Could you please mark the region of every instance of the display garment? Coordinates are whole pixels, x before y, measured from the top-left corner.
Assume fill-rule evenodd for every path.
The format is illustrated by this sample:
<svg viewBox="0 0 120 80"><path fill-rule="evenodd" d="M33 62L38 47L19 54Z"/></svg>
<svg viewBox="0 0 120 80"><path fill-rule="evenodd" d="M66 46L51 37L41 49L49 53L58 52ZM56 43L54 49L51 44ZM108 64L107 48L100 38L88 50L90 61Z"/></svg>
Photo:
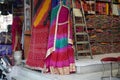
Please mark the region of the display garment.
<svg viewBox="0 0 120 80"><path fill-rule="evenodd" d="M28 52L28 56L26 62L26 67L33 69L39 70L43 70L44 66L46 53L47 49L48 35L48 29L50 25L49 14L51 7L51 0L34 0L34 14L35 12L33 19L32 25L32 29L31 32L32 30L31 36L30 47Z"/></svg>
<svg viewBox="0 0 120 80"><path fill-rule="evenodd" d="M62 2L59 0L52 0L52 6L51 19L51 23L48 42L48 47L46 57L46 67L47 71L53 74L58 74L62 75L69 74L72 72L75 72L75 68L74 53L73 47L72 34L72 27L70 21L71 21L70 14L70 7L69 9L70 0L62 0Z"/></svg>
<svg viewBox="0 0 120 80"><path fill-rule="evenodd" d="M21 41L22 29L22 21L20 17L18 16L14 16L12 26L12 48L13 52L21 49L21 42L20 39Z"/></svg>

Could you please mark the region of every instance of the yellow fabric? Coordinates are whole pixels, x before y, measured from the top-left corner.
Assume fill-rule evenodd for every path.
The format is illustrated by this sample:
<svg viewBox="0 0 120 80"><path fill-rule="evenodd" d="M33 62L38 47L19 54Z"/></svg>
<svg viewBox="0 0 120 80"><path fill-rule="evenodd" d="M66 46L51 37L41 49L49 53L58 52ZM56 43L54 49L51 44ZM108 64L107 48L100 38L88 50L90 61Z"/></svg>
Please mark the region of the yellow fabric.
<svg viewBox="0 0 120 80"><path fill-rule="evenodd" d="M35 28L43 18L49 7L49 5L51 2L51 0L45 0L44 4L43 5L36 18L33 25L34 25Z"/></svg>
<svg viewBox="0 0 120 80"><path fill-rule="evenodd" d="M58 68L51 66L50 69L51 74L55 74L66 75L71 73L69 72L75 72L76 71L75 66L75 64L73 63L72 65L71 63L69 67L66 67Z"/></svg>
<svg viewBox="0 0 120 80"><path fill-rule="evenodd" d="M109 12L109 6L107 2L106 4L106 13L108 16Z"/></svg>

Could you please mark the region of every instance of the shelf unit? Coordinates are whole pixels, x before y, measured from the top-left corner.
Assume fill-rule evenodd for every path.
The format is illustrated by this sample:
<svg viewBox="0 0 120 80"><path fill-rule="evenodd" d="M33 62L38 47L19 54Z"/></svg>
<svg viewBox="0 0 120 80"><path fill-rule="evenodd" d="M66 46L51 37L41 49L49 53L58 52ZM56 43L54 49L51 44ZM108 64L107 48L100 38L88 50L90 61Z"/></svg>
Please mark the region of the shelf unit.
<svg viewBox="0 0 120 80"><path fill-rule="evenodd" d="M113 7L115 7L112 5L116 4L117 6L120 5L118 1L118 4L117 2L113 2L113 0L97 0L95 1L96 5L96 13L95 15L91 15L87 14L88 20L87 19L88 24L88 28L91 28L91 25L94 25L92 27L92 32L90 31L91 38L92 48L93 51L91 52L95 52L92 54L97 54L112 53L120 52L120 40L119 36L120 34L119 30L120 26L119 27L120 21L120 16L119 16L120 14L117 13L116 15L114 14L113 13L113 9L114 11ZM99 10L98 7L99 5L97 4L101 4L101 7L104 9L99 8L101 9L101 13L97 10ZM91 23L92 19L94 23L92 24ZM103 7L102 5L103 3Z"/></svg>
<svg viewBox="0 0 120 80"><path fill-rule="evenodd" d="M13 16L24 16L24 4L22 3L16 3L18 4L14 3L16 5L13 5L13 9L12 13L13 11Z"/></svg>
<svg viewBox="0 0 120 80"><path fill-rule="evenodd" d="M87 30L88 28L91 43L92 51L92 53L96 55L97 54L113 53L117 53L120 52L120 6L119 8L120 4L120 0L81 0L83 1L84 9L84 10L86 14ZM93 12L91 13L87 12L89 11Z"/></svg>

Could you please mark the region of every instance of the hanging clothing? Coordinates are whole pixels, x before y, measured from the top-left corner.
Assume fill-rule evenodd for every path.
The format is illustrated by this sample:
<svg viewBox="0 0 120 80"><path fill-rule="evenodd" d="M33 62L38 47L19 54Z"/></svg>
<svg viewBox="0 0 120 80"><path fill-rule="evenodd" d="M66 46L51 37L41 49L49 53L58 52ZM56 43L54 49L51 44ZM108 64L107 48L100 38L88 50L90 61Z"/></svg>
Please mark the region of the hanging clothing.
<svg viewBox="0 0 120 80"><path fill-rule="evenodd" d="M29 68L39 70L43 70L44 66L46 53L47 49L48 35L48 31L49 33L48 29L50 25L49 14L51 7L51 0L34 0L34 14L35 12L32 25L32 28L31 32L32 30L31 37L30 46L27 59L26 62L26 66Z"/></svg>
<svg viewBox="0 0 120 80"><path fill-rule="evenodd" d="M21 41L22 29L22 21L20 17L19 16L15 16L13 19L12 28L12 50L14 51L22 49L21 48L21 42L20 39Z"/></svg>
<svg viewBox="0 0 120 80"><path fill-rule="evenodd" d="M46 68L48 72L55 74L62 74L62 75L66 74L70 74L71 72L75 72L75 68L74 53L73 47L72 34L72 30L70 14L70 8L69 8L71 3L70 0L62 0L64 2L60 2L61 0L52 0L52 7L51 18L51 22L48 42L48 47L46 57Z"/></svg>

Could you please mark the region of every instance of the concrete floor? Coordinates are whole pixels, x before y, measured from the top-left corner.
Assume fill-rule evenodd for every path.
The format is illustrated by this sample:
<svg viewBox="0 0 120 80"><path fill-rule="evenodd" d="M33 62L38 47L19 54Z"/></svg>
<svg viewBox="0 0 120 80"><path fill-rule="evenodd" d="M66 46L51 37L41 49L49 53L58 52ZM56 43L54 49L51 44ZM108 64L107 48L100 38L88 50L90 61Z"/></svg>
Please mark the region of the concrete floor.
<svg viewBox="0 0 120 80"><path fill-rule="evenodd" d="M12 71L9 76L15 78L11 80L100 80L101 80L102 75L101 64L100 59L107 56L112 56L116 57L120 55L120 53L116 53L118 54L109 54L94 56L94 59L86 58L87 59L83 58L85 59L80 58L77 62L76 60L76 67L78 67L81 69L77 69L77 72L73 74L67 75L55 75L47 73L48 74L38 72L33 70L28 69L24 67L18 66L14 66L12 70ZM106 78L102 80L119 80L120 80L120 76L119 78L117 77L113 78ZM115 68L113 71L114 76L116 76L118 70ZM106 74L107 76L110 75L110 71L109 70L105 72L105 76ZM96 69L98 70L100 71L96 71ZM10 80L12 79L8 79Z"/></svg>
<svg viewBox="0 0 120 80"><path fill-rule="evenodd" d="M15 79L16 80L101 80L102 74L102 72L97 72L89 73L79 74L81 73L76 73L68 75L55 75L47 73L47 74L37 72L33 71L31 71L28 69L29 70L25 69L21 69L23 70L21 75L20 73L19 76L14 76L18 74L17 72L17 74L15 73L13 74ZM117 78L110 78L112 79L108 78L103 79L105 80L120 80L120 76L119 78L115 77ZM115 76L116 76L117 70L115 70L113 71L114 75ZM106 75L109 75L110 71L106 71ZM20 71L19 69L17 70L15 71L17 71L21 72Z"/></svg>

